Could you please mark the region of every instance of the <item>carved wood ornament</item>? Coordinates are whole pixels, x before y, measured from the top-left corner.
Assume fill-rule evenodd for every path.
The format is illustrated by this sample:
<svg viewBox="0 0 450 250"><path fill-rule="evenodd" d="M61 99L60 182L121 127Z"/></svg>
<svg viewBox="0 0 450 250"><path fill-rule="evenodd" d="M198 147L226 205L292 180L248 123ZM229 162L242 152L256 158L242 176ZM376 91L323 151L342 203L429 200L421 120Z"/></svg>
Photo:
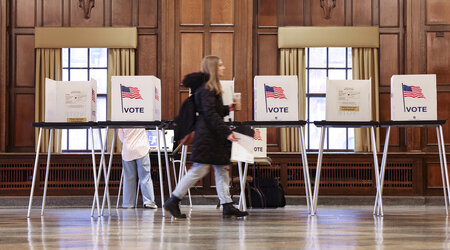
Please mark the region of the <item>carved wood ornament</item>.
<svg viewBox="0 0 450 250"><path fill-rule="evenodd" d="M331 17L331 13L332 9L336 7L336 0L320 0L320 4L322 9L323 9L324 18L326 19L330 19Z"/></svg>
<svg viewBox="0 0 450 250"><path fill-rule="evenodd" d="M92 8L94 8L95 4L95 0L79 0L79 7L83 9L84 13L84 18L89 20L91 12Z"/></svg>

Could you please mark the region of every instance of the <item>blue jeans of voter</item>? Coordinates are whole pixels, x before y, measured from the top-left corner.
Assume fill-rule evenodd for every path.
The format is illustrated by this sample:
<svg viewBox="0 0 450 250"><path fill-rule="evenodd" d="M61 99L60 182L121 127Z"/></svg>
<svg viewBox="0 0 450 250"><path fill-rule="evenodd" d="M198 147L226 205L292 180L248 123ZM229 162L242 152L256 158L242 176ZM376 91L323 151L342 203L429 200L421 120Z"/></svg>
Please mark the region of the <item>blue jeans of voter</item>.
<svg viewBox="0 0 450 250"><path fill-rule="evenodd" d="M147 204L151 203L155 201L154 194L153 183L151 177L151 167L149 155L147 155L141 158L135 160L129 161L122 161L123 165L124 180L123 191L123 198L122 207L127 208L134 207L136 198L137 184L137 179L139 179L140 189L142 194L143 200L143 204Z"/></svg>
<svg viewBox="0 0 450 250"><path fill-rule="evenodd" d="M189 188L191 187L208 173L211 165L207 164L199 163L194 162L193 165L182 179L173 192L173 195L180 199L182 199L186 194ZM232 202L231 196L229 190L229 186L230 180L228 171L229 167L228 165L212 165L214 167L215 173L216 190L221 204L230 203Z"/></svg>

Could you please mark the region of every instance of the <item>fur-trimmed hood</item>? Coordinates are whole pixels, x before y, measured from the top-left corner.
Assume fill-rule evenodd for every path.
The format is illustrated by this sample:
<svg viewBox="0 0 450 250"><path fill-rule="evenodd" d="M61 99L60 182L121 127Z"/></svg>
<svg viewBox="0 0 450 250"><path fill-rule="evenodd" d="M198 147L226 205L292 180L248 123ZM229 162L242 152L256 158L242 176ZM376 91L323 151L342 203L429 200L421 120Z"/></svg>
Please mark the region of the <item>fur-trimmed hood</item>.
<svg viewBox="0 0 450 250"><path fill-rule="evenodd" d="M209 74L204 73L200 72L194 72L196 73L191 73L185 76L182 82L182 85L186 87L190 88L192 93L195 93L198 87L205 83L209 80Z"/></svg>

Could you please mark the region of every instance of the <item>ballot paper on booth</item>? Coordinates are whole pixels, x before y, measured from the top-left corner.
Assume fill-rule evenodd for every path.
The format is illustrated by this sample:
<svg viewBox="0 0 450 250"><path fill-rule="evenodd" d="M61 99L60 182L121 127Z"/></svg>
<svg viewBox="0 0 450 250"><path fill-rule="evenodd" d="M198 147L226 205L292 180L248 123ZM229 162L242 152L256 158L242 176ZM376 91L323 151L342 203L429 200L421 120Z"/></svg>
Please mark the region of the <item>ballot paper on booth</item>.
<svg viewBox="0 0 450 250"><path fill-rule="evenodd" d="M232 144L231 157L231 161L236 162L241 162L254 163L254 140L252 136L250 136L235 132L233 132L238 141L233 141Z"/></svg>
<svg viewBox="0 0 450 250"><path fill-rule="evenodd" d="M254 136L254 157L257 158L262 158L267 157L267 128L254 128L255 133Z"/></svg>
<svg viewBox="0 0 450 250"><path fill-rule="evenodd" d="M225 105L229 105L233 103L234 83L234 81L230 80L221 80L220 83L221 83L222 91L223 91L222 96L223 104ZM229 115L224 117L224 121L228 121L231 119L233 122L234 120L234 111L230 111Z"/></svg>
<svg viewBox="0 0 450 250"><path fill-rule="evenodd" d="M372 120L371 95L371 80L331 80L327 79L326 92L326 121L368 121Z"/></svg>
<svg viewBox="0 0 450 250"><path fill-rule="evenodd" d="M97 81L93 79L90 81L55 81L46 77L45 82L45 122L83 122L96 121Z"/></svg>
<svg viewBox="0 0 450 250"><path fill-rule="evenodd" d="M298 80L297 76L255 76L254 81L254 117L255 121L298 121Z"/></svg>
<svg viewBox="0 0 450 250"><path fill-rule="evenodd" d="M153 76L112 76L111 81L111 121L154 121L161 120L161 80Z"/></svg>
<svg viewBox="0 0 450 250"><path fill-rule="evenodd" d="M432 74L428 74L426 75L393 75L391 78L391 120L437 120L437 103L436 80L436 75Z"/></svg>

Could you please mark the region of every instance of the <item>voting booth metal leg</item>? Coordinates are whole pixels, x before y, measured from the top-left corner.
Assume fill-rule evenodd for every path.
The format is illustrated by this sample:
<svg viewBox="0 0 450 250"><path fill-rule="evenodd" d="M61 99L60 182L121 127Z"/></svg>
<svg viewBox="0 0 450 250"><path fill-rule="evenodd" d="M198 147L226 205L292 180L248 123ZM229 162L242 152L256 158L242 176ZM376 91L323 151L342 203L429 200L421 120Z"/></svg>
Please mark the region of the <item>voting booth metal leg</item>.
<svg viewBox="0 0 450 250"><path fill-rule="evenodd" d="M137 188L136 193L135 204L135 208L139 207L138 206L138 202L139 196L140 186L141 180L138 178Z"/></svg>
<svg viewBox="0 0 450 250"><path fill-rule="evenodd" d="M102 205L101 214L99 215L103 216L104 207L105 203L105 198L107 194L107 192L109 188L109 182L110 174L112 166L113 156L115 141L116 139L117 129L114 129L112 142L110 152L110 158L108 164L108 168L107 173L105 179L105 187L103 200Z"/></svg>
<svg viewBox="0 0 450 250"><path fill-rule="evenodd" d="M378 196L380 197L378 203L380 207L381 212L382 210L382 202L380 184L380 178L378 161L376 143L375 138L375 129L372 125L372 127L370 127L371 137L372 148L374 163L375 177L377 194L379 194ZM382 212L381 215L383 215Z"/></svg>
<svg viewBox="0 0 450 250"><path fill-rule="evenodd" d="M95 192L94 196L96 200L97 208L97 213L99 217L100 215L99 196L98 187L99 187L98 182L99 184L99 179L97 179L96 168L95 152L94 145L94 141L93 130L92 126L89 130L91 138L92 145L91 150L92 161L93 173L94 182L95 188ZM101 162L100 164L99 171L101 171ZM93 215L92 213L91 216Z"/></svg>
<svg viewBox="0 0 450 250"><path fill-rule="evenodd" d="M442 127L440 124L436 129L438 140L438 144L440 159L441 171L443 187L444 197L445 203L446 215L448 215L448 208L450 204L449 190L450 190L449 184L449 180L447 166L446 154L445 149L445 145L443 136Z"/></svg>
<svg viewBox="0 0 450 250"><path fill-rule="evenodd" d="M107 171L107 169L105 161L105 153L104 155L105 150L105 146L107 136L105 136L105 143L103 143L103 141L101 133L101 128L99 128L99 136L101 148L101 153L102 151L100 162L102 166L104 177L106 181ZM105 187L107 200L108 204L108 210L110 214L111 212L111 205L109 192L109 188ZM101 171L99 170L97 181L98 187L100 182Z"/></svg>
<svg viewBox="0 0 450 250"><path fill-rule="evenodd" d="M40 128L39 131L37 148L36 149L36 153L34 167L33 174L32 185L30 193L28 209L27 213L27 217L30 217L31 207L32 207L32 203L34 192L35 185L37 172L38 166L39 153L40 149L42 133L43 128Z"/></svg>
<svg viewBox="0 0 450 250"><path fill-rule="evenodd" d="M240 189L241 189L239 205L239 210L246 211L247 211L246 201L245 196L245 189L246 175L248 167L248 163L245 163L244 170L242 168L242 162L238 162L238 168L240 180Z"/></svg>
<svg viewBox="0 0 450 250"><path fill-rule="evenodd" d="M173 193L172 192L171 178L170 174L169 161L167 149L166 142L165 132L166 133L164 128L162 128L163 140L164 151L165 159L166 170L168 186L169 194Z"/></svg>
<svg viewBox="0 0 450 250"><path fill-rule="evenodd" d="M307 204L308 213L311 213L311 206L312 202L311 191L310 180L308 162L307 160L306 147L304 139L303 126L299 127L299 135L301 151L301 154L303 166L304 181L305 187L305 193Z"/></svg>
<svg viewBox="0 0 450 250"><path fill-rule="evenodd" d="M159 129L157 126L156 130L157 134L157 154L158 158L159 174L160 186L161 202L161 206L165 205L164 204L164 185L163 181L162 164L161 160L160 141L160 136ZM163 215L164 213L164 208L163 210Z"/></svg>
<svg viewBox="0 0 450 250"><path fill-rule="evenodd" d="M123 167L121 173L121 174L119 187L117 199L116 205L116 209L118 209L119 205L119 204L121 193L123 178Z"/></svg>
<svg viewBox="0 0 450 250"><path fill-rule="evenodd" d="M45 181L43 197L41 211L41 216L45 215L44 214L46 198L47 189L48 185L48 179L50 164L51 149L53 136L54 129L50 129L49 141L47 158L46 173L45 177Z"/></svg>
<svg viewBox="0 0 450 250"><path fill-rule="evenodd" d="M107 172L105 160L105 155L106 141L104 142L102 138L101 132L101 128L99 128L99 137L101 149L101 156L100 163L97 175L97 190L99 189L99 185L101 178L102 171L103 169L103 174L106 179L107 173ZM108 204L109 212L110 213L111 206L110 203L109 190L105 190L108 192L106 192ZM92 204L91 212L91 216L93 216L93 212L95 208L95 196L94 196Z"/></svg>
<svg viewBox="0 0 450 250"><path fill-rule="evenodd" d="M382 198L382 195L384 183L385 170L388 151L390 132L391 128L389 125L387 128L385 140L383 153L380 171L380 179L379 184L380 182L380 188L377 192L374 206L373 213L375 215L379 215L383 216L383 210L382 206L380 206Z"/></svg>
<svg viewBox="0 0 450 250"><path fill-rule="evenodd" d="M314 188L314 192L312 208L311 215L316 215L318 197L319 189L320 176L322 161L323 153L324 143L326 128L325 126L322 126L321 130L320 143L319 153L317 162L316 171L315 183Z"/></svg>

